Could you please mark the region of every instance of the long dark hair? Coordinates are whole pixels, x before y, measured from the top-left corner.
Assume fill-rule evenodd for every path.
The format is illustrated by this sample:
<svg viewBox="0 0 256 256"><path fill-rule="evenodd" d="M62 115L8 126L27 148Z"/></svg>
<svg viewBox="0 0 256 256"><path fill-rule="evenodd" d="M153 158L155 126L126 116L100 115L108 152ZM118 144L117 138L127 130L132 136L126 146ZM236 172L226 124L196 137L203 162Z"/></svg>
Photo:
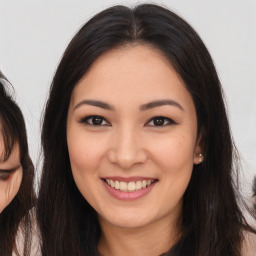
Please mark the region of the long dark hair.
<svg viewBox="0 0 256 256"><path fill-rule="evenodd" d="M20 109L11 96L11 95L6 92L7 86L12 87L3 80L7 81L3 74L0 71L0 122L1 132L3 136L4 152L2 156L1 155L3 161L7 160L11 154L15 144L18 142L20 154L20 160L23 171L23 175L19 191L12 201L3 211L0 215L0 254L4 256L11 256L13 251L18 255L30 256L31 228L32 230L31 221L32 223L30 211L35 203L35 195L33 187L34 167L29 155L26 131L24 119ZM24 248L23 252L17 252L16 241L15 241L19 227L24 237Z"/></svg>
<svg viewBox="0 0 256 256"><path fill-rule="evenodd" d="M71 93L78 82L88 71L97 58L111 49L131 44L142 44L149 45L161 51L183 80L194 101L196 109L198 122L198 129L202 132L206 157L202 164L194 166L192 177L184 196L183 217L184 236L178 244L171 249L168 255L179 255L178 251L182 242L189 236L195 246L194 251L189 255L198 256L216 256L229 255L236 256L240 255L242 240L242 231L246 230L255 232L247 223L243 216L239 207L240 196L236 181L236 151L232 139L227 118L221 85L210 55L201 39L188 23L171 11L159 6L151 4L143 4L132 9L122 6L117 6L109 8L96 15L83 26L74 37L67 48L58 67L51 86L49 97L46 106L42 131L42 142L44 157L41 184L38 201L37 215L42 236L42 252L43 256L76 255L97 255L97 245L100 234L100 229L97 219L97 214L81 195L77 188L72 176L66 139L66 122Z"/></svg>

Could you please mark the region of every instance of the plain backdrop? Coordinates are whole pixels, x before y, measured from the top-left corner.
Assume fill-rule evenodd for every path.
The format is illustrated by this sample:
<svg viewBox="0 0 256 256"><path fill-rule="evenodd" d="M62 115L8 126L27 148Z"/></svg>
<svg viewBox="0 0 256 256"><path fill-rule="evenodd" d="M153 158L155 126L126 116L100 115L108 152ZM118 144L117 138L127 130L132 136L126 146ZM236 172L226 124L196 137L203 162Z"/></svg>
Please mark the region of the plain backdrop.
<svg viewBox="0 0 256 256"><path fill-rule="evenodd" d="M16 98L25 116L31 154L34 162L38 163L40 148L40 136L41 118L48 90L54 73L61 57L68 43L79 28L92 16L105 8L115 4L121 4L132 6L146 1L117 0L40 0L0 0L0 68L13 85L16 91ZM188 21L200 35L208 48L213 58L225 91L233 137L243 158L243 168L245 176L242 180L242 184L248 196L250 192L249 187L254 175L256 175L256 38L256 0L216 0L212 1L200 0L157 0L153 2L166 6L173 10Z"/></svg>

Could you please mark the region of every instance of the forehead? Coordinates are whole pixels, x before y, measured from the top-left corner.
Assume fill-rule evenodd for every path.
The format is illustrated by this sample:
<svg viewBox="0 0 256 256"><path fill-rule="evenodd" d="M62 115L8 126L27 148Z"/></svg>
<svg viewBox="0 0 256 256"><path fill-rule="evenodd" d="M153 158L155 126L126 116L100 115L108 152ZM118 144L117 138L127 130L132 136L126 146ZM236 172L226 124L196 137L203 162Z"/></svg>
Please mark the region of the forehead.
<svg viewBox="0 0 256 256"><path fill-rule="evenodd" d="M115 100L119 97L124 97L127 99L135 97L144 101L152 100L152 98L157 97L162 98L175 96L181 99L181 101L191 97L183 81L162 52L150 46L144 45L130 45L124 47L111 50L99 57L93 64L90 69L77 85L73 91L71 99L71 103L74 103L84 99L85 96L94 98L107 97L111 100Z"/></svg>
<svg viewBox="0 0 256 256"><path fill-rule="evenodd" d="M0 125L0 164L3 169L5 165L9 166L11 163L11 165L16 163L16 162L20 160L20 153L19 144L16 142L14 142L14 144L11 150L10 154L6 160L6 148L5 146L3 134L1 128L1 123Z"/></svg>

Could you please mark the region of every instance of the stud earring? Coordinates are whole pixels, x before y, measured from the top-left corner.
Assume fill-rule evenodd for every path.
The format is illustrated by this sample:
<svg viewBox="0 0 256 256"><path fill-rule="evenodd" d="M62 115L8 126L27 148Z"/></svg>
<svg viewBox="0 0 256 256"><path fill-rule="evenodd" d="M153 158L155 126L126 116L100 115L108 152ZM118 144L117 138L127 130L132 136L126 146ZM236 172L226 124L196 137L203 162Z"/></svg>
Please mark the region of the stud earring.
<svg viewBox="0 0 256 256"><path fill-rule="evenodd" d="M203 162L203 158L204 154L202 153L201 152L198 156L198 160L200 164L201 163Z"/></svg>

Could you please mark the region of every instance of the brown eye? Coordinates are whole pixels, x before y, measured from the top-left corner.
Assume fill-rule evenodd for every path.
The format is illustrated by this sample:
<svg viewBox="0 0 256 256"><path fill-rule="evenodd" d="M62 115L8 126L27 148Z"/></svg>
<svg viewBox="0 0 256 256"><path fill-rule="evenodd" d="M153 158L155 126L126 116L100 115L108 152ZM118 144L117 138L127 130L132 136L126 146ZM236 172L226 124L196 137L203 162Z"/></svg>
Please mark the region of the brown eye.
<svg viewBox="0 0 256 256"><path fill-rule="evenodd" d="M168 125L175 124L175 123L172 119L161 116L157 116L159 117L155 117L149 120L147 124L147 125L152 126L157 126L159 127Z"/></svg>
<svg viewBox="0 0 256 256"><path fill-rule="evenodd" d="M156 118L153 120L153 124L156 126L160 126L164 125L165 121L166 120L162 117L158 117L160 118Z"/></svg>
<svg viewBox="0 0 256 256"><path fill-rule="evenodd" d="M91 118L91 123L94 125L101 125L103 121L103 118L99 117L96 116L96 117Z"/></svg>
<svg viewBox="0 0 256 256"><path fill-rule="evenodd" d="M108 126L109 124L102 116L98 116L94 115L96 116L88 116L84 118L79 122L84 123L85 123L89 125L96 126Z"/></svg>

